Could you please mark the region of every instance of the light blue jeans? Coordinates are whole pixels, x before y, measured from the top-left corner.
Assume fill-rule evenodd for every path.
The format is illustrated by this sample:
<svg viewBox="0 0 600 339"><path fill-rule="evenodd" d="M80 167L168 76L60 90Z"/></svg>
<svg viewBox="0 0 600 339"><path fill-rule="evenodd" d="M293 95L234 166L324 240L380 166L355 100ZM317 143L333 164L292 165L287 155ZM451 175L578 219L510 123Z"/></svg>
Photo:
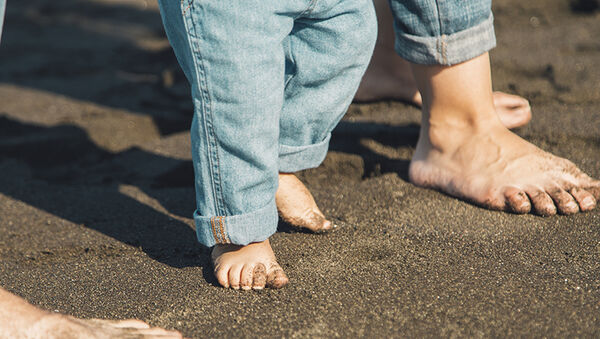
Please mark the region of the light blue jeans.
<svg viewBox="0 0 600 339"><path fill-rule="evenodd" d="M205 246L230 243L241 245L265 240L276 231L278 216L274 198L278 183L278 172L294 172L318 166L326 155L331 132L348 108L370 59L376 37L376 20L371 0L159 0L165 30L179 62L191 84L194 112L191 133L197 208L194 214L198 239Z"/></svg>
<svg viewBox="0 0 600 339"><path fill-rule="evenodd" d="M396 44L395 48L398 54L408 61L419 64L430 64L451 65L467 61L488 51L494 47L496 43L493 25L493 17L491 9L491 0L389 0L395 21L396 39Z"/></svg>
<svg viewBox="0 0 600 339"><path fill-rule="evenodd" d="M1 43L2 31L3 27L3 23L5 15L6 0L0 0L0 41Z"/></svg>

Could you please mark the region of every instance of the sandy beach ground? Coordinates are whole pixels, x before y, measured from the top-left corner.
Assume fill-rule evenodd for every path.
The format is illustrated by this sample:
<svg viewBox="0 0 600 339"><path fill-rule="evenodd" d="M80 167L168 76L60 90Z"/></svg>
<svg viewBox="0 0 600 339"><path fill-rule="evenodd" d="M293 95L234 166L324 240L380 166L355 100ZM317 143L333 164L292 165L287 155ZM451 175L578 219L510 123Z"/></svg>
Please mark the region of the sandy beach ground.
<svg viewBox="0 0 600 339"><path fill-rule="evenodd" d="M8 2L5 32L0 50L0 285L41 307L82 317L139 318L158 326L180 330L188 337L308 337L569 336L600 337L600 210L573 216L542 217L491 212L431 190L417 188L407 181L407 168L418 136L419 110L399 102L353 105L333 136L330 152L322 167L300 174L326 214L342 225L337 231L322 236L298 232L283 224L271 242L291 282L286 289L246 293L217 287L205 249L196 243L191 215L195 206L188 129L192 111L187 86L164 35L156 4L150 0L31 0ZM504 1L494 3L498 46L491 54L495 89L527 96L533 107L534 121L517 133L548 151L567 157L593 176L600 177L600 11L577 12L566 0Z"/></svg>

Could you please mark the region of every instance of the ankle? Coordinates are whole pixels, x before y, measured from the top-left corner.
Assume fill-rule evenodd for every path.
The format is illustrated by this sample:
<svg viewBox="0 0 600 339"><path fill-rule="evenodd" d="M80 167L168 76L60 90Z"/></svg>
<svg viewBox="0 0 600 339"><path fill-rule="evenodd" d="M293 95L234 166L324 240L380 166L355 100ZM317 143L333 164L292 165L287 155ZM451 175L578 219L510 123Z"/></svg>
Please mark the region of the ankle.
<svg viewBox="0 0 600 339"><path fill-rule="evenodd" d="M491 109L479 111L473 113L463 112L453 112L449 109L445 109L443 113L439 112L433 112L424 115L419 141L417 148L422 148L424 147L437 150L443 153L452 152L469 140L479 135L490 135L496 130L500 129L505 130L495 111Z"/></svg>

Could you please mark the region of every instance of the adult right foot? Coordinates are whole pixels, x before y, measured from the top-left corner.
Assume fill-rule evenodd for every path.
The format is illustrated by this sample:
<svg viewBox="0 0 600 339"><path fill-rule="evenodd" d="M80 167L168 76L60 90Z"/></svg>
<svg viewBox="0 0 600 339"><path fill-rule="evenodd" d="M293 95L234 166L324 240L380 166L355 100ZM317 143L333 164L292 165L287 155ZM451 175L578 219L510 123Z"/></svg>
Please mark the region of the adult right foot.
<svg viewBox="0 0 600 339"><path fill-rule="evenodd" d="M527 213L532 210L541 215L570 214L593 209L600 198L600 182L581 172L572 162L543 151L506 129L499 120L492 102L489 60L487 53L460 64L449 66L413 65L412 68L424 98L423 119L418 143L409 168L409 179L416 185L434 188L492 209L506 210L518 213Z"/></svg>
<svg viewBox="0 0 600 339"><path fill-rule="evenodd" d="M422 132L409 168L410 181L419 186L433 188L491 209L510 211L516 213L527 213L531 211L543 216L549 216L557 213L570 214L592 210L600 196L600 182L591 178L580 170L570 161L553 155L540 149L504 128L496 119L477 126L463 126L436 124Z"/></svg>
<svg viewBox="0 0 600 339"><path fill-rule="evenodd" d="M217 279L223 287L228 288L248 290L252 289L259 290L265 287L276 288L283 288L288 282L288 278L278 263L271 247L268 239L264 241L255 243L244 246L228 244L226 245L217 245L213 247L211 255L214 267L214 272Z"/></svg>

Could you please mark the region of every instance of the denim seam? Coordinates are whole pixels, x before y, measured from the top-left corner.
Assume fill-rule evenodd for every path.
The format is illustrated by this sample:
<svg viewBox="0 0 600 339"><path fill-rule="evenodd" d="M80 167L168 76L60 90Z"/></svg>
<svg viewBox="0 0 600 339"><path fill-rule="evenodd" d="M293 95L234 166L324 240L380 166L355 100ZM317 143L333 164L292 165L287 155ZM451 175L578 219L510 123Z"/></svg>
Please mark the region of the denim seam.
<svg viewBox="0 0 600 339"><path fill-rule="evenodd" d="M311 0L308 7L302 12L294 18L294 20L299 18L310 14L314 9L316 5L317 1L318 0Z"/></svg>
<svg viewBox="0 0 600 339"><path fill-rule="evenodd" d="M212 217L210 220L212 233L214 238L217 243L221 243L221 241L218 236L216 231L215 224L215 217Z"/></svg>
<svg viewBox="0 0 600 339"><path fill-rule="evenodd" d="M440 0L436 0L436 6L438 22L438 35L439 37L437 43L437 50L444 62L445 64L447 60L446 45L446 40L445 42L446 35L442 33L444 30L442 18L442 12L440 9Z"/></svg>
<svg viewBox="0 0 600 339"><path fill-rule="evenodd" d="M188 42L192 45L191 51L199 58L193 57L193 61L199 85L199 89L202 95L202 108L204 115L204 128L206 132L210 165L211 177L211 185L215 199L215 211L217 215L225 215L224 211L221 182L219 167L219 162L218 151L216 143L214 129L212 121L212 102L207 87L208 82L206 76L204 61L199 46L188 38ZM184 17L184 24L189 32L188 19L191 24L195 35L198 36L198 30L192 15L185 15L187 12L181 12ZM187 10L193 6L193 0L190 0Z"/></svg>

